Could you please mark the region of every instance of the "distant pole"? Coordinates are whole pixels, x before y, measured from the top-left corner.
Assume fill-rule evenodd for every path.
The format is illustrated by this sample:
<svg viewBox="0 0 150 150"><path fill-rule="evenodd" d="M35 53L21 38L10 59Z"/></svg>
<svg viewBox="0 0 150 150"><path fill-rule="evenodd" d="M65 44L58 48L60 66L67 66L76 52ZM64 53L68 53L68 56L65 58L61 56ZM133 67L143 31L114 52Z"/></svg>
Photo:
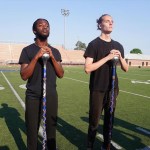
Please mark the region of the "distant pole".
<svg viewBox="0 0 150 150"><path fill-rule="evenodd" d="M66 33L65 34L66 31L66 26L65 21L65 17L69 16L69 12L70 14L69 10L63 9L61 9L61 13L64 17L64 50L66 47L65 35Z"/></svg>

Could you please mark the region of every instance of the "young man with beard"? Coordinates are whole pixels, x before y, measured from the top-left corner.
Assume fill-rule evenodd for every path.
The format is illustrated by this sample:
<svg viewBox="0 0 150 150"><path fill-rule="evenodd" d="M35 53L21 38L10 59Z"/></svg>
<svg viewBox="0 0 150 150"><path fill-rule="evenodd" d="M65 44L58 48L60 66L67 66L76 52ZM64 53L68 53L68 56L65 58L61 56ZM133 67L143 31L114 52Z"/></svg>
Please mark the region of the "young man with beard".
<svg viewBox="0 0 150 150"><path fill-rule="evenodd" d="M93 148L94 143L98 126L99 122L99 119L103 109L104 109L104 117L103 134L104 142L101 148L103 150L110 150L111 148L111 139L113 124L114 115L116 103L116 98L118 94L119 90L118 85L118 79L116 74L115 80L114 99L113 112L111 117L110 110L110 105L111 93L112 85L111 87L112 79L112 66L114 57L118 57L119 62L120 61L121 68L124 72L128 71L128 66L124 58L124 50L121 44L118 42L111 39L110 35L112 31L113 27L113 20L111 16L107 14L103 14L97 21L97 25L99 30L101 30L101 35L89 43L84 55L85 59L85 71L86 73L90 73L90 83L89 87L90 91L89 114L89 120L88 137L87 148L88 150L92 150ZM110 123L110 120L112 116L112 123Z"/></svg>
<svg viewBox="0 0 150 150"><path fill-rule="evenodd" d="M43 88L43 76L42 72L43 68L43 64L42 57L44 53L46 53L50 56L47 62L47 78L46 82L47 86L46 91L47 106L46 119L46 123L47 145L47 149L50 150L56 150L56 133L57 115L58 101L58 97L56 89L56 79L57 77L62 78L64 74L64 71L61 64L61 56L58 50L54 48L48 44L48 39L50 31L50 27L49 22L45 19L40 18L35 21L32 28L35 35L35 42L27 47L23 48L21 55L20 54L19 64L21 64L21 68L20 73L23 80L27 80L27 85L26 96L25 101L26 99L26 104L25 119L27 131L27 149L30 150L37 150L38 136L38 132L41 118L42 110L42 98L43 92L42 94Z"/></svg>

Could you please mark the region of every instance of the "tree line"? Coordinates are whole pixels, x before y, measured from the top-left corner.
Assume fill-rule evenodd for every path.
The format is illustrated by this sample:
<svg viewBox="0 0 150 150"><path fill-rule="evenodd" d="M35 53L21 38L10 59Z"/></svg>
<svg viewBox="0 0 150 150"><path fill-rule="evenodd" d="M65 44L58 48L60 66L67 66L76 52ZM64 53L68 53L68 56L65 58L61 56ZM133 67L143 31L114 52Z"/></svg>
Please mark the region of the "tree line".
<svg viewBox="0 0 150 150"><path fill-rule="evenodd" d="M81 50L85 51L87 47L86 44L80 41L77 41L77 42L75 46L77 46L73 49L76 50ZM129 52L132 54L142 54L142 51L140 49L136 48L133 49Z"/></svg>

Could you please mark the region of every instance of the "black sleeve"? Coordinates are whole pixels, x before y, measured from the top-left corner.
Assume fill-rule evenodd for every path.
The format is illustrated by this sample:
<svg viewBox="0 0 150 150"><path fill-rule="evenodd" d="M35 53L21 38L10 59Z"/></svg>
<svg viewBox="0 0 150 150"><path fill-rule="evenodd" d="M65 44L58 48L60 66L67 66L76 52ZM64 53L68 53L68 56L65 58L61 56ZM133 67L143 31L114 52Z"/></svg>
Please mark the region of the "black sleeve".
<svg viewBox="0 0 150 150"><path fill-rule="evenodd" d="M56 60L62 62L62 60L60 52L57 50L57 56Z"/></svg>
<svg viewBox="0 0 150 150"><path fill-rule="evenodd" d="M85 59L87 57L94 58L95 54L95 49L93 48L93 44L91 43L89 43L87 48L83 56L84 56Z"/></svg>
<svg viewBox="0 0 150 150"><path fill-rule="evenodd" d="M56 61L60 61L61 63L62 60L61 55L58 49L56 49L52 47L51 48L52 52L56 60Z"/></svg>
<svg viewBox="0 0 150 150"><path fill-rule="evenodd" d="M119 49L121 53L122 58L124 58L124 49L122 45L120 43L120 49Z"/></svg>
<svg viewBox="0 0 150 150"><path fill-rule="evenodd" d="M24 48L21 53L19 60L19 64L29 64L30 62L30 60L27 53L26 49Z"/></svg>

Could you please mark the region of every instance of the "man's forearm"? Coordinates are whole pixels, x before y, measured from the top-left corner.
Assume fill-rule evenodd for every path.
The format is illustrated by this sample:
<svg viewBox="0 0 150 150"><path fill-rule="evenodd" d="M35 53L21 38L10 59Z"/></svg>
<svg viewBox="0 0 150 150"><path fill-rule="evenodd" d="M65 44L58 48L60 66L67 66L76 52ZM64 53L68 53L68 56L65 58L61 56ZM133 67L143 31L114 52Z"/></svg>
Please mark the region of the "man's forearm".
<svg viewBox="0 0 150 150"><path fill-rule="evenodd" d="M23 80L27 80L33 73L34 69L38 59L37 58L33 58L31 62L27 65L22 64L20 73Z"/></svg>
<svg viewBox="0 0 150 150"><path fill-rule="evenodd" d="M53 56L51 59L55 70L56 74L59 78L62 78L64 74L64 71L60 63L59 64Z"/></svg>
<svg viewBox="0 0 150 150"><path fill-rule="evenodd" d="M120 60L121 65L121 69L126 72L128 71L128 65L125 60L125 59L121 57Z"/></svg>
<svg viewBox="0 0 150 150"><path fill-rule="evenodd" d="M87 73L91 73L91 72L96 70L104 64L109 60L109 57L105 56L107 57L105 57L98 61L94 63L90 64L85 64L85 72Z"/></svg>

